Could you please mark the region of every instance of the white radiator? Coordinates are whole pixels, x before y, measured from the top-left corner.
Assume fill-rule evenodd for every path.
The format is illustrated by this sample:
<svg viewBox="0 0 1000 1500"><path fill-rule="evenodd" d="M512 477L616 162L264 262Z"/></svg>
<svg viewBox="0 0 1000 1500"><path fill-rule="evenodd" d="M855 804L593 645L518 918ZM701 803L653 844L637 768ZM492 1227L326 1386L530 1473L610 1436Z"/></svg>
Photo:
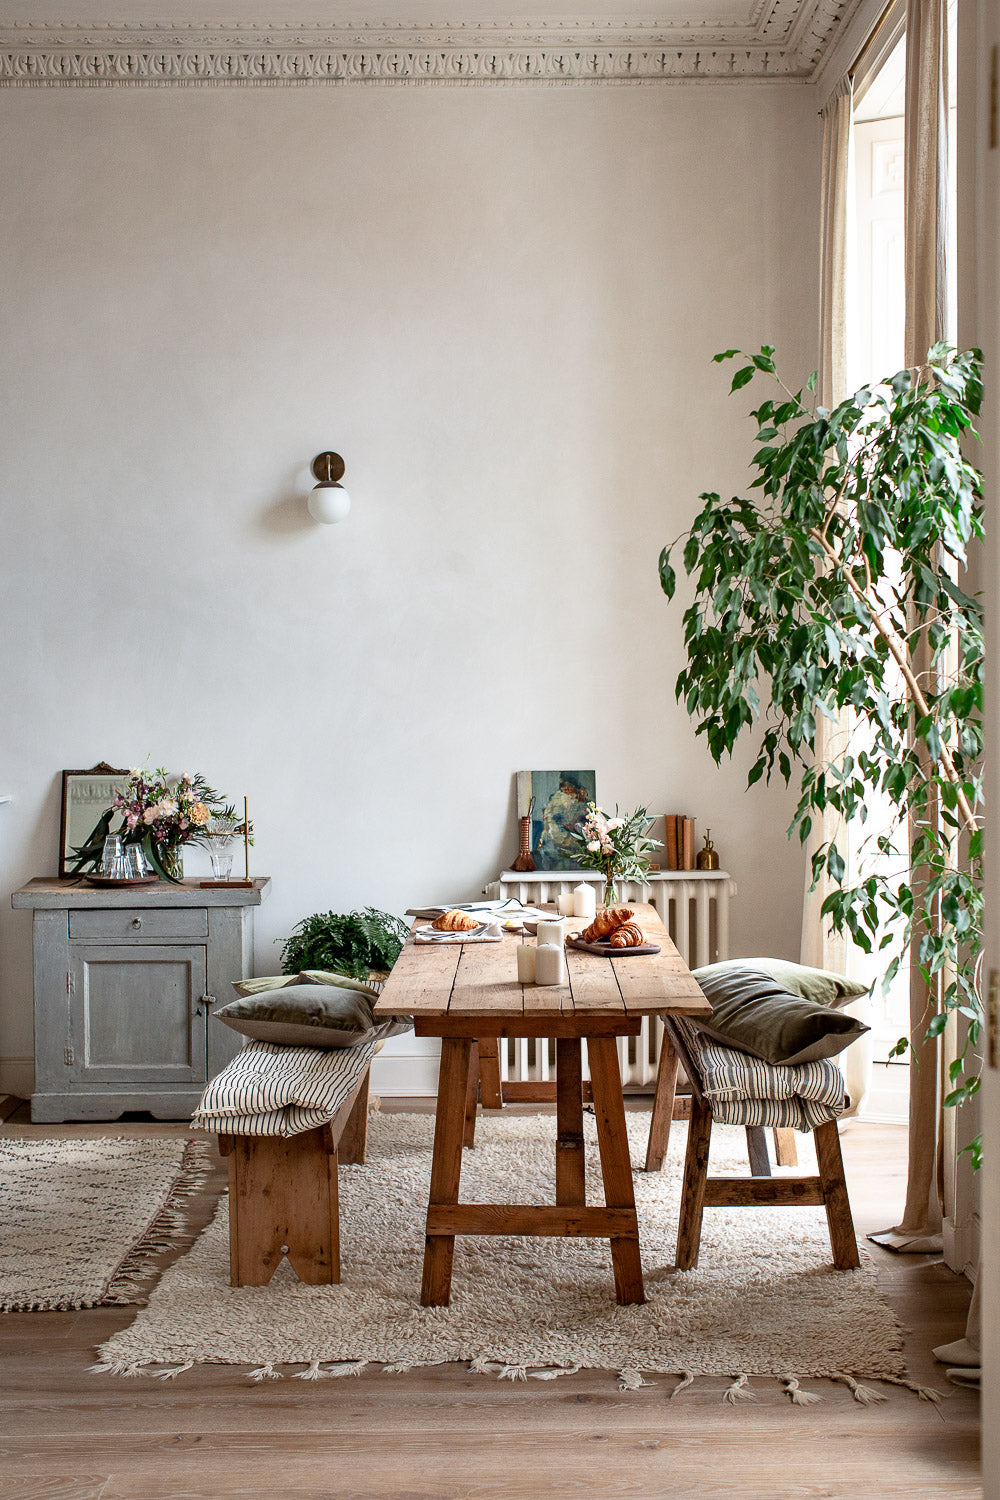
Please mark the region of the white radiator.
<svg viewBox="0 0 1000 1500"><path fill-rule="evenodd" d="M625 882L622 899L652 903L686 963L693 968L729 957L729 901L737 889L727 872L653 872L645 882ZM509 871L485 888L488 898L514 897L526 903L551 902L581 882L601 884L601 877L579 872L540 872L524 875ZM639 1036L618 1038L618 1051L623 1083L633 1092L653 1092L663 1028L659 1018L644 1019ZM543 1081L555 1078L555 1040L511 1038L501 1040L501 1076L506 1081Z"/></svg>

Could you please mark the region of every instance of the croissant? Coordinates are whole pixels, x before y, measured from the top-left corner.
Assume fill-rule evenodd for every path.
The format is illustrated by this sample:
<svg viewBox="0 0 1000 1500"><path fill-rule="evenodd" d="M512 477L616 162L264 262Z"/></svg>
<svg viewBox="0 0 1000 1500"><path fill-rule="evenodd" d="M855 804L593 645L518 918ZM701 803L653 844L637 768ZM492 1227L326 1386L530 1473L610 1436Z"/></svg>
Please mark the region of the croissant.
<svg viewBox="0 0 1000 1500"><path fill-rule="evenodd" d="M471 914L455 909L450 909L435 919L430 925L435 929L441 931L471 931L480 925Z"/></svg>
<svg viewBox="0 0 1000 1500"><path fill-rule="evenodd" d="M634 914L633 910L626 906L617 906L604 909L597 914L593 922L582 934L582 940L586 942L593 942L608 936L623 924L633 918Z"/></svg>
<svg viewBox="0 0 1000 1500"><path fill-rule="evenodd" d="M608 940L609 947L619 949L637 947L645 943L645 936L641 928L635 922L626 922L616 929Z"/></svg>

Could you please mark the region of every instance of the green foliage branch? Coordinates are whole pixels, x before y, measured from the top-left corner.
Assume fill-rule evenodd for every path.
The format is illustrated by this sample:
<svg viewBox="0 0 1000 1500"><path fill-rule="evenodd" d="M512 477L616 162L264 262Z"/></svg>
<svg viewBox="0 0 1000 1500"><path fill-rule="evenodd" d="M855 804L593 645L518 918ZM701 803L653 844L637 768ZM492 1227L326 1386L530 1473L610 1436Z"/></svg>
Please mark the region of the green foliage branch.
<svg viewBox="0 0 1000 1500"><path fill-rule="evenodd" d="M975 1094L981 1009L977 979L983 920L981 802L983 620L981 606L957 584L971 540L982 535L980 477L961 452L982 400L981 354L937 344L922 367L903 370L826 410L779 380L771 345L747 357L731 380L733 393L761 376L778 386L751 414L757 426L750 499L702 493L703 506L688 533L663 549L659 562L660 584L671 599L677 586L671 555L683 539L683 567L694 579L696 596L683 615L687 661L675 687L717 763L747 730L760 731L748 785L777 773L787 785L796 776L800 795L788 832L804 842L827 807L864 825L876 790L892 807L892 827L871 836L869 872L850 886L843 852L834 840L820 844L812 858L813 885L826 871L834 885L821 910L865 952L892 949L882 983L891 984L915 934L920 934L917 961L929 993L927 1037L941 1036L953 1011L968 1019L967 1040L951 1067L950 1106ZM859 730L846 749L825 759L817 754L818 714L835 723L846 710ZM725 350L715 362L734 359L741 351Z"/></svg>

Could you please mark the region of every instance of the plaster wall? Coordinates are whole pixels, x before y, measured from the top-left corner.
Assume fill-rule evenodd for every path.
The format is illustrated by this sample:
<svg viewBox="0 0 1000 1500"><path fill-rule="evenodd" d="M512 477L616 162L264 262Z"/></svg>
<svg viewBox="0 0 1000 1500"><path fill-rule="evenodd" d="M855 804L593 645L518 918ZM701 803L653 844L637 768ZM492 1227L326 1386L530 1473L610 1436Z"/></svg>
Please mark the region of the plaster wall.
<svg viewBox="0 0 1000 1500"><path fill-rule="evenodd" d="M655 575L659 547L685 528L702 490L740 487L753 431L712 352L770 341L796 381L814 367L820 130L813 93L803 86L517 87L12 89L0 93L4 211L0 225L0 387L3 402L0 792L15 799L0 811L0 1088L31 1088L30 915L9 910L9 890L55 866L60 770L100 761L199 770L231 796L248 795L257 831L256 868L273 876L274 894L257 916L257 971L276 968L276 941L309 911L474 897L516 851L512 775L518 768L593 764L602 801L694 813L740 886L733 908L732 951L798 954L802 862L783 836L791 801L775 789L745 790L745 761L716 771L674 696L684 602L666 603ZM311 457L329 446L344 454L354 510L341 527L316 527L303 505Z"/></svg>

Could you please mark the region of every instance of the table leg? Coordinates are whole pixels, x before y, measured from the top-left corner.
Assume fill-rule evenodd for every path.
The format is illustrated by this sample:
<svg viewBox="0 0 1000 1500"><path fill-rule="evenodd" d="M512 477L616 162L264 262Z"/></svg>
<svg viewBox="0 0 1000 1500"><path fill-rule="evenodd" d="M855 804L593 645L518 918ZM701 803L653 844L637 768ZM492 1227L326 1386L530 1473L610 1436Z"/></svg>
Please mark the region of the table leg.
<svg viewBox="0 0 1000 1500"><path fill-rule="evenodd" d="M583 1126L581 1042L579 1038L556 1040L557 1099L556 1205L576 1205L585 1203L585 1160Z"/></svg>
<svg viewBox="0 0 1000 1500"><path fill-rule="evenodd" d="M497 1037L479 1039L479 1065L481 1100L483 1108L503 1108L503 1088L501 1078L499 1050L499 1041Z"/></svg>
<svg viewBox="0 0 1000 1500"><path fill-rule="evenodd" d="M451 1206L458 1202L472 1043L469 1038L444 1037L442 1045L430 1190L429 1212L438 1206ZM449 1305L454 1247L454 1235L428 1233L426 1237L421 1302L423 1306Z"/></svg>
<svg viewBox="0 0 1000 1500"><path fill-rule="evenodd" d="M636 1230L624 1236L612 1237L610 1241L617 1297L619 1304L632 1304L645 1302L639 1246L638 1230L621 1080L614 1037L587 1037L594 1102L607 1208L630 1209Z"/></svg>
<svg viewBox="0 0 1000 1500"><path fill-rule="evenodd" d="M473 1149L475 1145L476 1120L480 1081L479 1048L478 1042L472 1041L471 1048L465 1108L465 1118L463 1144L466 1149Z"/></svg>

